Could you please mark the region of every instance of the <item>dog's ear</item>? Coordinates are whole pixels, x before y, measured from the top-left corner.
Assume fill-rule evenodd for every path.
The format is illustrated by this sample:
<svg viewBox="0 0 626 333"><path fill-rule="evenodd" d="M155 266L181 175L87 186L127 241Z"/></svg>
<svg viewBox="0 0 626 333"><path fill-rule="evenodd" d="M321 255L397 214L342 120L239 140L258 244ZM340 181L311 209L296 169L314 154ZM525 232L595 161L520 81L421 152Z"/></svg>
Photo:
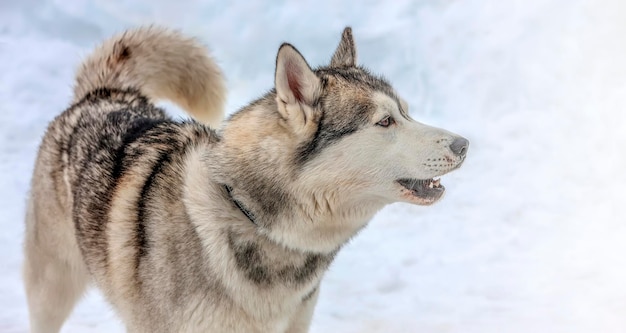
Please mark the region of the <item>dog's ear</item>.
<svg viewBox="0 0 626 333"><path fill-rule="evenodd" d="M313 105L319 96L321 88L320 80L317 76L311 69L303 57L292 45L285 43L279 49L276 62L275 85L277 96L282 102L288 105L296 104Z"/></svg>
<svg viewBox="0 0 626 333"><path fill-rule="evenodd" d="M330 63L330 67L349 67L356 66L357 57L357 53L356 48L352 34L352 30L351 27L346 27L342 33L342 37L340 43L335 52L332 58Z"/></svg>

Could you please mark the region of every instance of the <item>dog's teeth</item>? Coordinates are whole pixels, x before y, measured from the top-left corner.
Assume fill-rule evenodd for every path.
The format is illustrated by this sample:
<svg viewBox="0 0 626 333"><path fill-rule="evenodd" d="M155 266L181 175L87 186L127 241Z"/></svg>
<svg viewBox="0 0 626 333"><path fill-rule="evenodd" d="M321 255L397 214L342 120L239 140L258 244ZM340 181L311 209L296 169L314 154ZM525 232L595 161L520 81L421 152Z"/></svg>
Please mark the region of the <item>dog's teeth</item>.
<svg viewBox="0 0 626 333"><path fill-rule="evenodd" d="M434 186L434 184L431 180L428 185L428 187L432 189Z"/></svg>
<svg viewBox="0 0 626 333"><path fill-rule="evenodd" d="M433 181L435 187L439 187L440 185L440 179L436 179L435 181L434 179L434 183Z"/></svg>

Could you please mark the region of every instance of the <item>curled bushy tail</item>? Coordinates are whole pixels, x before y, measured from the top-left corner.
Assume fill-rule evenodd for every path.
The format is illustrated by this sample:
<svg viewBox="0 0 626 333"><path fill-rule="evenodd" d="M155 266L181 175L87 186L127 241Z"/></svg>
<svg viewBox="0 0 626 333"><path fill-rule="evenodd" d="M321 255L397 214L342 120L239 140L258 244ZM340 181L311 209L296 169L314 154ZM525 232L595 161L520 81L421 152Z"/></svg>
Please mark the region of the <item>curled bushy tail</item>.
<svg viewBox="0 0 626 333"><path fill-rule="evenodd" d="M152 100L168 99L179 105L197 120L215 126L221 122L226 94L224 79L220 69L208 53L207 49L194 39L186 37L177 32L156 27L145 27L126 31L104 42L85 60L78 71L74 93L74 102L78 101L88 93L98 88L135 88Z"/></svg>

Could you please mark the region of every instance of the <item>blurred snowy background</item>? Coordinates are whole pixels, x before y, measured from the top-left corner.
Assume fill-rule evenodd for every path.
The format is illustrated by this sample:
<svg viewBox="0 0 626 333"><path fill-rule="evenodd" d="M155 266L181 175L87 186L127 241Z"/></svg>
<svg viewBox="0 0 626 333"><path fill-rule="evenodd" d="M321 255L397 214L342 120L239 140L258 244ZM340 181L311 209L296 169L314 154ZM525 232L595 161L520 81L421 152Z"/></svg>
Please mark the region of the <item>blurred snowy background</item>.
<svg viewBox="0 0 626 333"><path fill-rule="evenodd" d="M203 40L212 49L227 76L229 88L228 112L233 112L273 86L274 56L281 41L293 42L313 66L328 62L344 26L353 26L361 63L386 76L409 102L414 119L451 130L471 139L469 155L464 167L443 179L449 193L439 204L428 208L397 204L382 210L367 228L342 251L325 278L311 332L381 332L528 333L626 332L626 216L624 212L626 177L626 2L619 0L515 0L317 1L227 1L33 0L0 0L0 239L0 332L28 332L28 317L20 276L24 204L36 149L47 123L70 103L74 69L96 43L125 28L151 22L176 27ZM123 327L95 290L80 303L62 332L123 332Z"/></svg>

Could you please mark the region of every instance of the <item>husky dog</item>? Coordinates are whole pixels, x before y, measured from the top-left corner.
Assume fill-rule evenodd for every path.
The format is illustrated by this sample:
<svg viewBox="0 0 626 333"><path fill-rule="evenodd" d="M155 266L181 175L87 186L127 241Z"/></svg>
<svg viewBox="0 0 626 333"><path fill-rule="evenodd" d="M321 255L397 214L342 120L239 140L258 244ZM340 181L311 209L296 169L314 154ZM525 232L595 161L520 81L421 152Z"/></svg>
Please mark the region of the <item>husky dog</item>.
<svg viewBox="0 0 626 333"><path fill-rule="evenodd" d="M275 89L232 115L218 130L225 98L225 86L220 70L199 42L166 29L150 27L130 30L103 43L83 64L77 74L73 104L50 124L38 153L26 217L24 277L33 332L57 332L88 285L95 284L113 306L129 332L307 332L323 275L339 249L385 205L398 201L427 206L437 201L445 191L436 178L459 167L467 154L468 141L452 133L416 122L409 115L407 106L388 82L358 66L351 29L347 27L329 64L313 69L293 46L283 43L276 58ZM187 110L197 121L174 121L152 103L168 98Z"/></svg>

